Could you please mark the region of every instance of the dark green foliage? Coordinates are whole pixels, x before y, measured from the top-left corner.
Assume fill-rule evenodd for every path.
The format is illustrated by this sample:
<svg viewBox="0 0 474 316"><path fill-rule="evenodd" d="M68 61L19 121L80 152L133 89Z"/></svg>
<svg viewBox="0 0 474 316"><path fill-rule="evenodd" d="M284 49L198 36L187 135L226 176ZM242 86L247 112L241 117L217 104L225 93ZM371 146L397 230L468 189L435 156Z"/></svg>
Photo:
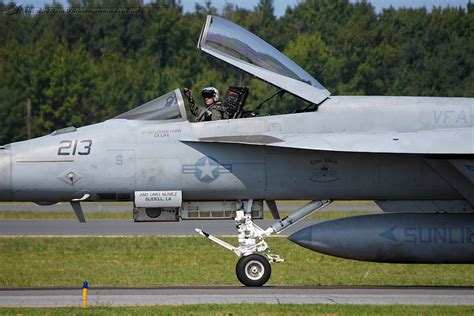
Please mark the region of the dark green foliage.
<svg viewBox="0 0 474 316"><path fill-rule="evenodd" d="M198 51L195 45L207 14L218 14L212 3L197 5L194 13L184 13L179 1L171 0L145 4L140 0L70 0L71 8L80 8L82 13L68 11L56 3L48 6L54 13L32 13L26 6L19 10L12 4L0 3L0 20L0 144L26 138L26 100L31 99L33 119L33 136L38 136L69 125L80 126L102 121L176 88L189 87L198 92L204 86L214 85L223 93L227 85L248 85L252 91L248 99L248 108L252 108L278 90ZM281 18L275 18L272 0L261 0L251 11L228 3L221 14L260 36L293 59L334 94L455 96L474 97L474 7L471 2L464 8L435 8L430 12L425 9L385 9L378 15L367 1L351 3L347 0L307 0L288 10ZM286 113L308 105L290 94L280 98L276 97L262 107L260 114Z"/></svg>

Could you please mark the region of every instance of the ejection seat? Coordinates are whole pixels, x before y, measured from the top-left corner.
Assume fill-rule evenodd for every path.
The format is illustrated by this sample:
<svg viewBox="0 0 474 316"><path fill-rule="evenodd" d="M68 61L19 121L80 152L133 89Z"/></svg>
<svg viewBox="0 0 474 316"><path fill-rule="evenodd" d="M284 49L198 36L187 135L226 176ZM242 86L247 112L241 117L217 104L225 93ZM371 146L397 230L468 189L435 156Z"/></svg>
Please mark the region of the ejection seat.
<svg viewBox="0 0 474 316"><path fill-rule="evenodd" d="M229 86L224 97L223 103L223 107L229 115L229 119L233 119L243 117L248 117L250 112L247 112L243 110L247 97L249 93L249 89L246 87L233 86Z"/></svg>

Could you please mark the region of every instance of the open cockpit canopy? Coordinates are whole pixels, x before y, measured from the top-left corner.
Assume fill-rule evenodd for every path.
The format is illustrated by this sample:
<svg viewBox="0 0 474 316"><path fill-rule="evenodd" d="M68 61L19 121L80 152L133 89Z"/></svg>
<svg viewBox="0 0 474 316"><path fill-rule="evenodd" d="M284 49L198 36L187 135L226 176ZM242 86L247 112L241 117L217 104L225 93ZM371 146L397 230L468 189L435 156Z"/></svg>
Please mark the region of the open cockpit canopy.
<svg viewBox="0 0 474 316"><path fill-rule="evenodd" d="M295 63L272 46L260 38L239 26L229 21L219 17L213 16L208 16L205 24L203 27L198 44L198 48L203 51L250 74L312 103L318 104L326 99L330 94L320 83Z"/></svg>
<svg viewBox="0 0 474 316"><path fill-rule="evenodd" d="M150 101L129 111L116 116L114 119L143 120L170 120L183 121L187 120L183 98L179 89L175 89L175 90Z"/></svg>

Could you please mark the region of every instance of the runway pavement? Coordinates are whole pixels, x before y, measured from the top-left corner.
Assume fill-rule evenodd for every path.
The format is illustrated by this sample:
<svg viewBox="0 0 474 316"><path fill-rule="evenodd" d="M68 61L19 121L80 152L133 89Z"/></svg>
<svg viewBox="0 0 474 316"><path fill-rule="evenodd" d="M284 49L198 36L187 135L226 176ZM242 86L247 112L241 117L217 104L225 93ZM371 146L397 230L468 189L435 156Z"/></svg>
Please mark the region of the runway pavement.
<svg viewBox="0 0 474 316"><path fill-rule="evenodd" d="M360 287L356 288L346 287L335 288L327 287L267 287L257 288L235 287L165 287L161 288L134 288L89 289L88 301L89 305L97 305L118 306L204 304L257 303L276 304L371 304L375 305L388 304L423 305L474 305L474 288L463 288L449 287L445 288L427 287ZM0 306L44 307L79 306L82 302L82 289L0 289Z"/></svg>
<svg viewBox="0 0 474 316"><path fill-rule="evenodd" d="M123 220L99 220L82 223L72 220L0 220L0 236L199 236L194 229L199 228L210 234L222 236L223 235L230 235L235 236L237 232L234 220L190 220L178 222L171 222L135 223L131 220L127 221ZM316 223L316 221L303 221L284 231L280 236L287 236L294 232L305 227ZM257 225L265 229L269 227L276 220L256 220Z"/></svg>

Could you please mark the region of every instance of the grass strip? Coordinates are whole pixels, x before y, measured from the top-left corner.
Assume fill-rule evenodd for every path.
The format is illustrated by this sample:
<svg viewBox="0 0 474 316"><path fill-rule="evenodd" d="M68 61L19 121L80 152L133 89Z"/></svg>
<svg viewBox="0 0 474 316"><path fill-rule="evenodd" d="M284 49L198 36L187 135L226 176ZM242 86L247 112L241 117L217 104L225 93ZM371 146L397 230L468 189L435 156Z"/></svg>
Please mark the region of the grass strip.
<svg viewBox="0 0 474 316"><path fill-rule="evenodd" d="M319 305L313 304L295 305L285 304L277 305L255 304L233 304L211 305L203 304L201 305L161 306L127 307L91 307L84 309L79 307L63 308L0 308L0 314L11 315L191 315L195 316L204 315L230 315L234 316L241 315L257 315L261 316L278 315L323 315L327 316L346 315L429 315L433 316L440 315L473 315L474 311L474 307L470 306L433 306L389 305Z"/></svg>
<svg viewBox="0 0 474 316"><path fill-rule="evenodd" d="M37 211L39 212L31 211L0 211L0 220L72 220L77 221L77 218L74 212L72 210L68 211ZM95 211L89 212L85 211L84 213L86 220L133 220L132 212L131 210L127 212L107 212Z"/></svg>
<svg viewBox="0 0 474 316"><path fill-rule="evenodd" d="M71 238L49 237L0 237L0 288L25 287L40 287L81 286L83 280L87 279L92 287L107 286L148 286L171 285L239 285L235 273L236 255L202 237L117 237L107 238L87 237ZM334 285L455 286L474 286L474 265L464 264L450 265L400 264L373 263L335 258L310 251L294 244L285 238L267 238L268 243L273 253L280 254L287 262L272 265L272 277L267 285ZM229 243L236 244L236 238L224 238Z"/></svg>

